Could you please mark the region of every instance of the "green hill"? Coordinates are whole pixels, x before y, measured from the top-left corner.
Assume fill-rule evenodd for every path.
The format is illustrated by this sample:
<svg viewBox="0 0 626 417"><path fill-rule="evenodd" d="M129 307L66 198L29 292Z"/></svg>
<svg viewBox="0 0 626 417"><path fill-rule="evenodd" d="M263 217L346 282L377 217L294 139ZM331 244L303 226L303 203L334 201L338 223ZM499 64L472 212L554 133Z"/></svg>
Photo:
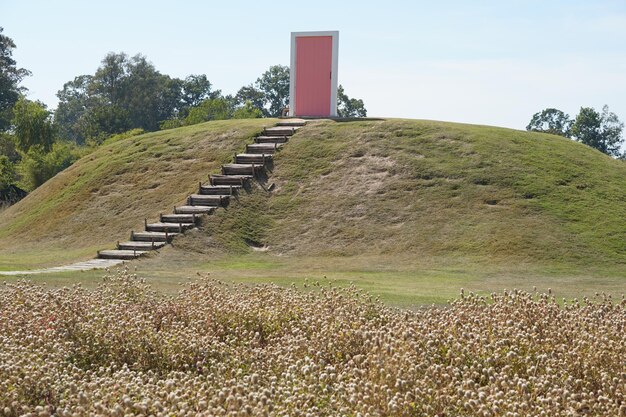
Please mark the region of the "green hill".
<svg viewBox="0 0 626 417"><path fill-rule="evenodd" d="M427 121L390 119L351 121L310 121L277 156L265 190L259 187L204 221L201 229L176 239L173 245L151 259L138 261L136 265L157 270L177 269L187 261L199 268L218 259L226 271L240 260L242 270L261 264L260 270L279 264L284 269L267 273L275 278L283 275L300 276L298 268L320 271L336 268L376 271L448 270L517 271L536 269L549 273L594 275L625 276L626 263L626 163L612 159L588 147L557 136L491 127ZM105 145L55 177L19 203L0 213L0 269L31 268L85 259L127 237L130 229L141 230L144 218L152 219L181 201L223 163L227 162L264 126L275 124L273 119L220 121L138 136Z"/></svg>

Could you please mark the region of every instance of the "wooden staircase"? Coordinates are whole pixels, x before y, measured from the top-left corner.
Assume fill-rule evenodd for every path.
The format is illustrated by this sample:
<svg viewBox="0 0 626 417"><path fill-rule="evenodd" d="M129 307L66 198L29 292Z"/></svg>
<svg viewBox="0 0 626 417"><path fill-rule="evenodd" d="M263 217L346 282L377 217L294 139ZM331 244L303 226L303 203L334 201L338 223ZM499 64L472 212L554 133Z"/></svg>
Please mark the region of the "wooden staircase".
<svg viewBox="0 0 626 417"><path fill-rule="evenodd" d="M209 184L200 183L198 192L187 197L186 204L175 207L172 214L161 214L159 220L153 223L144 220L144 231L140 232L131 231L130 241L118 242L116 249L98 251L97 258L129 260L139 257L151 251L159 249L171 242L173 238L189 229L195 227L201 216L210 215L216 210L229 204L230 198L235 195L251 181L266 173L268 168L273 162L273 156L287 143L289 139L301 127L307 122L296 120L280 121L276 126L264 129L262 133L254 139L255 143L247 145L244 153L236 154L232 163L223 165L220 174L209 175Z"/></svg>

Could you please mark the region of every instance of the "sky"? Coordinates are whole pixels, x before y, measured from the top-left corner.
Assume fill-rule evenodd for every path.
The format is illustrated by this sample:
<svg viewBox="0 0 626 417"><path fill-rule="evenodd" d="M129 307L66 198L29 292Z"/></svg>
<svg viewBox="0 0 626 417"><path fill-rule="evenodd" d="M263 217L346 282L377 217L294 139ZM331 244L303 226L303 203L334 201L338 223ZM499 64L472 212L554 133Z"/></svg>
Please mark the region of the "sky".
<svg viewBox="0 0 626 417"><path fill-rule="evenodd" d="M18 65L33 72L23 83L29 90L29 98L41 100L53 109L57 103L56 92L68 81L81 74L93 74L107 52L142 53L160 72L182 78L190 74L206 74L215 87L233 95L242 85L248 85L273 64L289 65L291 31L339 30L339 82L350 97L363 98L369 116L443 120L524 129L533 114L545 108L556 107L575 117L581 106L599 109L605 104L622 120L626 120L626 0L600 0L398 1L228 1L62 1L0 0L0 25L17 46L13 53Z"/></svg>

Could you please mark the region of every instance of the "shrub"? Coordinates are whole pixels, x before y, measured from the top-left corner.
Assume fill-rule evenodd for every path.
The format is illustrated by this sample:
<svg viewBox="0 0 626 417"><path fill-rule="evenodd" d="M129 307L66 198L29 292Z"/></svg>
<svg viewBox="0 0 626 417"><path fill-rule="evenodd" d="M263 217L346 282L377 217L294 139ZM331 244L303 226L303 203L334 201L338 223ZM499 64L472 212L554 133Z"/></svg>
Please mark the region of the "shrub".
<svg viewBox="0 0 626 417"><path fill-rule="evenodd" d="M72 143L59 141L54 143L50 152L45 152L42 146L38 145L32 146L28 152L22 155L22 159L17 167L20 177L20 183L23 188L30 191L38 187L61 171L68 167L81 157L82 150Z"/></svg>

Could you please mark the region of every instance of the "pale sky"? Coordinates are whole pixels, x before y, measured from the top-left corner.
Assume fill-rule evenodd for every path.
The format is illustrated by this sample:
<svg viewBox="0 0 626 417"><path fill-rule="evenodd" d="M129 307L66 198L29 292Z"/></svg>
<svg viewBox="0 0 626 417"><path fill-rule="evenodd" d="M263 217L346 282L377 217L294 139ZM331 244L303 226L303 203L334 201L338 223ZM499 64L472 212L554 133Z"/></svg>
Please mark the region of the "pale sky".
<svg viewBox="0 0 626 417"><path fill-rule="evenodd" d="M622 121L626 120L626 1L595 0L403 1L317 1L308 3L293 1L117 1L0 1L0 24L17 45L14 56L19 65L34 73L24 83L31 99L40 99L54 109L57 102L55 94L68 81L81 74L93 74L104 56L111 51L146 55L160 72L182 78L189 74L205 73L217 89L233 94L242 86L252 82L272 64L289 65L290 31L339 30L339 80L349 96L364 99L369 116L431 119L501 126L523 129L534 113L548 107L556 107L574 116L582 105L600 108L607 103Z"/></svg>

